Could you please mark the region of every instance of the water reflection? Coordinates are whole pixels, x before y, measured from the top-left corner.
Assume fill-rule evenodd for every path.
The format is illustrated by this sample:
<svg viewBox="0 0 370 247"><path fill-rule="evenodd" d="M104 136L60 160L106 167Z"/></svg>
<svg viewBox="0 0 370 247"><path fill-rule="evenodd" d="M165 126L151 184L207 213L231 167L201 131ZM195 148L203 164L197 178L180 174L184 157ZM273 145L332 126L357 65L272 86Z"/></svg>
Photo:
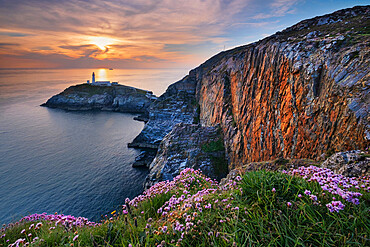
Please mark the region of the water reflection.
<svg viewBox="0 0 370 247"><path fill-rule="evenodd" d="M108 78L108 76L107 69L99 69L97 75L98 75L97 77L97 81L111 81Z"/></svg>

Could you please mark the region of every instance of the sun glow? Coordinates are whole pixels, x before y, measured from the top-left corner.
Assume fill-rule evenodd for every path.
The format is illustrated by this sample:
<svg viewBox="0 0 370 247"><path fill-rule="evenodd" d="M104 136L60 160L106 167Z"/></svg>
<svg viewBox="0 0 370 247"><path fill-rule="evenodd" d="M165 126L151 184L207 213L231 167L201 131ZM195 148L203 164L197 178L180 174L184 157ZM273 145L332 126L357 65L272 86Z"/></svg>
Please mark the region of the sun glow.
<svg viewBox="0 0 370 247"><path fill-rule="evenodd" d="M107 81L108 79L107 73L106 69L99 69L98 71L98 75L97 79L100 81Z"/></svg>
<svg viewBox="0 0 370 247"><path fill-rule="evenodd" d="M111 38L103 37L93 37L91 40L92 44L96 45L99 49L104 50L105 50L107 46L116 42L116 40Z"/></svg>

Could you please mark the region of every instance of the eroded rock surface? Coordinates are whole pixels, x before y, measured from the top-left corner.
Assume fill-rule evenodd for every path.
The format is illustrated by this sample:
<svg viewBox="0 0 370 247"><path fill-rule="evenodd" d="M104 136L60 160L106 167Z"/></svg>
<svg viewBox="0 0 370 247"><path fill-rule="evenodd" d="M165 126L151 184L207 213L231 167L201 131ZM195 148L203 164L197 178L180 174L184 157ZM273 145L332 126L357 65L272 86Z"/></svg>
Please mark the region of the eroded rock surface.
<svg viewBox="0 0 370 247"><path fill-rule="evenodd" d="M254 161L270 160L278 157L291 158L315 158L330 149L341 151L366 148L369 144L369 109L370 102L369 35L362 35L369 32L369 6L343 10L326 16L303 21L294 26L258 42L219 54L195 70L198 78L196 95L200 106L200 121L202 125L211 126L219 123L223 130L230 168Z"/></svg>
<svg viewBox="0 0 370 247"><path fill-rule="evenodd" d="M227 174L227 165L225 157L225 152L221 130L218 126L210 127L205 127L194 124L186 124L182 123L175 126L171 132L165 136L159 148L157 155L150 166L150 173L146 182L145 187L149 187L158 181L171 180L180 173L181 170L188 168L200 169L208 177L219 180Z"/></svg>
<svg viewBox="0 0 370 247"><path fill-rule="evenodd" d="M149 110L149 120L140 134L129 145L129 147L144 148L150 148L157 149L164 136L168 134L177 123L193 123L195 118L197 115L196 108L197 110L197 105L195 97L195 92L196 80L192 74L190 74L183 79L169 86L165 93L158 98L151 106Z"/></svg>
<svg viewBox="0 0 370 247"><path fill-rule="evenodd" d="M165 135L179 122L190 123L199 121L202 126L221 126L229 169L253 162L272 160L280 157L287 159L317 158L331 150L336 152L359 149L364 150L370 145L370 65L370 41L369 37L370 15L370 6L362 6L338 11L331 14L303 21L293 26L257 42L219 53L192 71L182 80L170 86L166 93L160 97L150 110L150 119L143 131L134 141L139 147L147 145L156 148ZM179 153L187 151L178 149Z"/></svg>
<svg viewBox="0 0 370 247"><path fill-rule="evenodd" d="M357 177L366 175L370 175L370 156L364 152L359 150L354 150L352 151L341 152L334 154L321 164L321 167L330 169L336 173L343 175L347 177Z"/></svg>

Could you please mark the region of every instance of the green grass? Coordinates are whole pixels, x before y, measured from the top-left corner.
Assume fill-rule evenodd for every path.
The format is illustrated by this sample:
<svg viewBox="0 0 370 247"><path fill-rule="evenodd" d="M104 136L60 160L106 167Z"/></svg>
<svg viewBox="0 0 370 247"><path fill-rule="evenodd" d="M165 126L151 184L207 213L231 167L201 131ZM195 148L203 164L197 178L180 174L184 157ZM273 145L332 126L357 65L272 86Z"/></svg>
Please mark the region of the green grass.
<svg viewBox="0 0 370 247"><path fill-rule="evenodd" d="M102 226L83 228L74 227L68 230L61 226L49 231L50 225L46 221L40 230L32 230L32 235L44 240L43 242L38 241L32 246L100 246L151 246L156 246L163 242L167 246L234 246L280 246L369 246L370 242L369 238L370 230L369 212L370 208L369 193L365 193L358 205L346 203L346 208L338 213L330 213L324 205L331 201L331 195L322 195L322 190L319 184L278 172L255 171L244 174L239 181L233 181L221 187L211 182L201 174L195 174L175 182L175 186L163 185L163 191L155 196L140 202L136 208L131 206L128 215L115 213L103 220ZM0 246L7 246L6 239L12 243L17 239L26 235L19 232L23 229L27 229L31 223L22 223L6 229L6 237L0 239ZM173 196L178 198L182 195L195 200L189 207L182 202L170 210L168 215L164 216L156 212ZM190 215L194 224L182 237L180 231L172 231L172 226L177 221L186 225L184 214ZM309 190L318 195L318 203L314 203L307 195L299 198L298 194L304 195L304 190ZM196 197L196 193L205 189L214 189L215 192ZM197 209L196 202L195 198L201 198L202 212ZM161 230L165 225L169 228L165 234ZM79 235L78 240L72 241L75 234ZM210 202L211 208L204 208ZM152 224L149 228L145 228L148 223ZM292 205L288 206L289 201Z"/></svg>

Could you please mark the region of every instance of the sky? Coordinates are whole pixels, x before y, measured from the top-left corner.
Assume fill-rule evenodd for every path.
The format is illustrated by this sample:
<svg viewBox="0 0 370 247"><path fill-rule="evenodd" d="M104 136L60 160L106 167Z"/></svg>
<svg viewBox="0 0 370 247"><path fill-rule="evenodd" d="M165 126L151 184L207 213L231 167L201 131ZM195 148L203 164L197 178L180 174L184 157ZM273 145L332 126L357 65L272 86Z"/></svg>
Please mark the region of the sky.
<svg viewBox="0 0 370 247"><path fill-rule="evenodd" d="M0 0L0 69L11 68L122 68L132 69L139 68L194 68L212 56L224 50L254 42L305 19L333 12L340 9L361 5L369 5L370 1L354 0L151 0L17 0Z"/></svg>

